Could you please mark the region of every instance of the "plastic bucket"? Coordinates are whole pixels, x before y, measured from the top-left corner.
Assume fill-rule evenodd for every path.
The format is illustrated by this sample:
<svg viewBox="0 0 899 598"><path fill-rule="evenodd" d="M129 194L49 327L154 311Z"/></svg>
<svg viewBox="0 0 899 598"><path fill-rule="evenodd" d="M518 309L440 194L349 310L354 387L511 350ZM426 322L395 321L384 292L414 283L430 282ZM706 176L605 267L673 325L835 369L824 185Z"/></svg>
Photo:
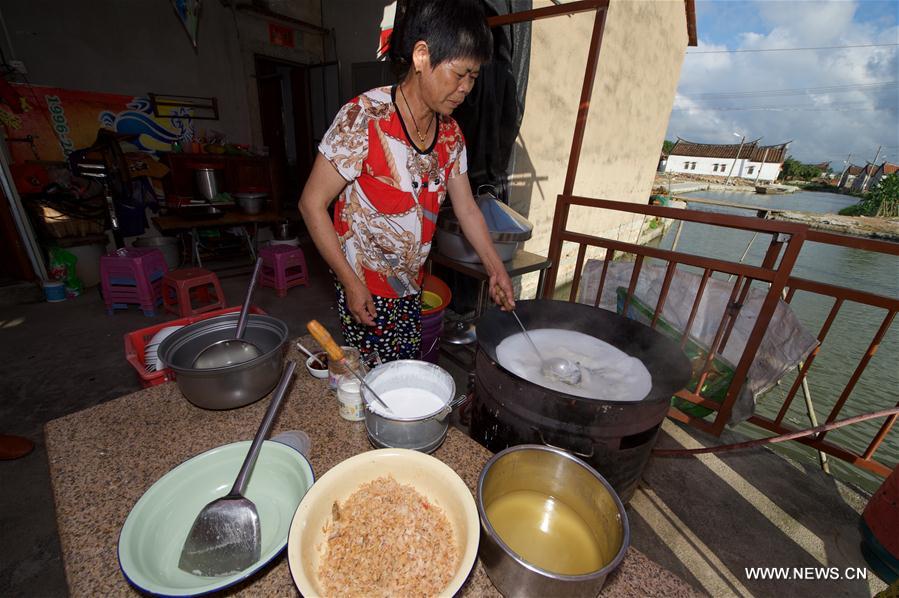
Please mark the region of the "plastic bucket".
<svg viewBox="0 0 899 598"><path fill-rule="evenodd" d="M65 301L67 296L65 285L62 281L48 281L43 283L43 288L46 300L49 302L58 302Z"/></svg>
<svg viewBox="0 0 899 598"><path fill-rule="evenodd" d="M452 297L451 291L445 283L435 276L429 274L424 276L423 285L423 302L421 320L422 333L419 359L437 364L439 356L439 342L442 335L444 312Z"/></svg>

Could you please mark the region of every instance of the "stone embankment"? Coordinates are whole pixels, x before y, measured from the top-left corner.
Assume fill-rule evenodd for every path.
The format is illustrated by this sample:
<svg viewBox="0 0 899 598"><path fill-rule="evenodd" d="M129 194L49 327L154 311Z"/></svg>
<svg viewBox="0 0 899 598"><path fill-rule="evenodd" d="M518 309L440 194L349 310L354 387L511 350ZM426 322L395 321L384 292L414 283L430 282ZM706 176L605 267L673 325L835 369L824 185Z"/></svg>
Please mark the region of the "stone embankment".
<svg viewBox="0 0 899 598"><path fill-rule="evenodd" d="M899 218L886 218L845 216L836 214L828 214L788 211L772 211L770 217L776 220L806 224L811 228L848 235L866 237L899 242Z"/></svg>

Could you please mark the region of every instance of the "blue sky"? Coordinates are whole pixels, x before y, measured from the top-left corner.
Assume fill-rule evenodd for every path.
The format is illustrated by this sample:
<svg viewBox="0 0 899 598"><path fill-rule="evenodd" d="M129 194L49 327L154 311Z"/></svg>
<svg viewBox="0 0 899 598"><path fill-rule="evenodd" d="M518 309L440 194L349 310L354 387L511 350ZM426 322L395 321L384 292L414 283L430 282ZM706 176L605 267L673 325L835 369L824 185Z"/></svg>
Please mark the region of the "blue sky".
<svg viewBox="0 0 899 598"><path fill-rule="evenodd" d="M699 47L688 48L667 136L670 140L678 136L695 141L722 143L740 142L734 132L751 140L762 136L762 144L791 141L790 154L806 162L831 161L835 171L843 167L842 162L851 151L853 164L872 160L878 145L884 146L880 157L899 164L899 89L899 45L814 51L711 53L690 55L695 52L899 43L899 1L734 0L717 0L696 2Z"/></svg>

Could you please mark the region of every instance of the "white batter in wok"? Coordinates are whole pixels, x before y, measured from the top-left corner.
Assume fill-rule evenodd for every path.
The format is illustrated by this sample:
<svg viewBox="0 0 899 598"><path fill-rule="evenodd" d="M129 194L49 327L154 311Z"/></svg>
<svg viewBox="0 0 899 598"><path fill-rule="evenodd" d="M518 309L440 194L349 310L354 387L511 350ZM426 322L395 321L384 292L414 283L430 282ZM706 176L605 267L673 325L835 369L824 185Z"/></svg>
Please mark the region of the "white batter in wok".
<svg viewBox="0 0 899 598"><path fill-rule="evenodd" d="M535 329L528 332L545 358L559 357L579 363L582 377L579 384L571 385L544 376L541 371L541 362L522 332L503 339L496 349L498 363L507 370L529 381L549 389L585 398L599 399L611 401L639 401L646 397L652 386L651 376L642 362L607 343L594 337L576 331L555 329Z"/></svg>

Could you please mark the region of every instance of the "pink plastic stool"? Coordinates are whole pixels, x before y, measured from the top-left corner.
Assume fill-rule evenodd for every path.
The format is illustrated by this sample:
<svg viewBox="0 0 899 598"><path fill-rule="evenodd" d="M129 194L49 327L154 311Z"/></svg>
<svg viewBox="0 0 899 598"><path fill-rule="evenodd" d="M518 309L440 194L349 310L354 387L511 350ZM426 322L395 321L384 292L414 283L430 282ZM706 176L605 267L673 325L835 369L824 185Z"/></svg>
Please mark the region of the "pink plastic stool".
<svg viewBox="0 0 899 598"><path fill-rule="evenodd" d="M305 258L302 250L288 245L269 245L262 248L259 253L263 260L263 264L260 274L260 285L276 289L278 297L285 297L289 288L300 285L308 286L308 278Z"/></svg>
<svg viewBox="0 0 899 598"><path fill-rule="evenodd" d="M163 276L169 270L160 249L150 248L122 248L100 257L101 290L108 314L112 315L115 309L127 309L129 304L138 304L146 316L155 316L155 309L162 301L161 285Z"/></svg>
<svg viewBox="0 0 899 598"><path fill-rule="evenodd" d="M162 291L163 303L166 311L178 314L182 317L187 317L225 308L225 299L217 275L208 270L200 268L185 268L169 272L162 278Z"/></svg>

